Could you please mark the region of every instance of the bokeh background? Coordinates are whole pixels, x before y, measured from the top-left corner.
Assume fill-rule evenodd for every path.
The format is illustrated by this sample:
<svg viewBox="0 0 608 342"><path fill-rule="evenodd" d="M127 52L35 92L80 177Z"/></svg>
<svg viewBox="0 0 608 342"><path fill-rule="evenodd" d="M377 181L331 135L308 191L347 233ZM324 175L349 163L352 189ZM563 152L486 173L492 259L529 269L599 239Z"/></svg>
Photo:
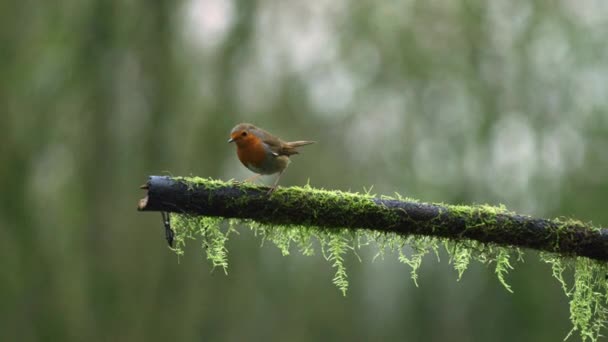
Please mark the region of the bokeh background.
<svg viewBox="0 0 608 342"><path fill-rule="evenodd" d="M491 341L561 341L570 329L568 302L550 271L531 251L508 277L515 294L505 292L488 266L474 264L460 281L446 258L426 257L421 269L418 288L409 278L409 268L390 256L372 262L373 250L346 258L351 286L346 298L330 283L334 272L321 255L282 257L275 246L265 246L244 227L229 242L229 273L212 271L198 242L193 241L179 260L166 246L159 214L135 212L137 200L145 194L137 188L153 173L242 179L251 175L237 160L232 146L225 143L232 125L243 121L255 123L287 139L314 139L319 143L303 149L281 181L282 186L306 184L333 189L397 193L426 201L503 204L520 213L543 217L567 216L608 225L605 197L608 190L608 2L599 0L516 1L496 0L423 1L319 0L304 1L250 0L127 1L121 0L38 1L6 0L0 2L0 339L4 341L322 341L326 340Z"/></svg>

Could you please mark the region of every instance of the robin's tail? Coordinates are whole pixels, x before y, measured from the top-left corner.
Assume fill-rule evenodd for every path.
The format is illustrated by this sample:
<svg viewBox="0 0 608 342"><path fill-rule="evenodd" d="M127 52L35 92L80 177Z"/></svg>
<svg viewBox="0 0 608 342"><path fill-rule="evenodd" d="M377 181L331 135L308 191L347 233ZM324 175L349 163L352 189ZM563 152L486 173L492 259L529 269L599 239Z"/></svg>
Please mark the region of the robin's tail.
<svg viewBox="0 0 608 342"><path fill-rule="evenodd" d="M315 141L295 141L291 142L287 142L285 143L286 147L292 148L296 148L298 147L307 145L315 143Z"/></svg>
<svg viewBox="0 0 608 342"><path fill-rule="evenodd" d="M294 141L292 142L287 142L283 143L281 154L287 155L289 155L287 156L300 153L295 149L301 146L309 145L315 143L315 141Z"/></svg>

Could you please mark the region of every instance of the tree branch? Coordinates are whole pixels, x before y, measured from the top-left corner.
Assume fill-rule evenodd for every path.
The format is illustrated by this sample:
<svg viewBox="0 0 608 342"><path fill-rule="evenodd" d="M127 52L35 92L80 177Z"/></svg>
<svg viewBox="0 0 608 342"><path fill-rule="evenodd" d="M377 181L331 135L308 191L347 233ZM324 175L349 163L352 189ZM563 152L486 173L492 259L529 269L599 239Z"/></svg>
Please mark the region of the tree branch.
<svg viewBox="0 0 608 342"><path fill-rule="evenodd" d="M393 232L406 236L412 234L442 237L457 240L466 239L506 246L522 247L558 253L567 256L583 256L597 260L608 261L608 230L597 228L571 219L541 219L515 214L503 208L485 205L477 206L461 206L421 203L411 200L377 198L367 195L313 189L309 187L280 188L271 195L267 195L267 189L249 184L234 183L198 178L175 178L152 175L142 188L149 190L147 196L139 201L138 210L183 213L194 215L217 216L228 218L251 219L262 223L286 225L306 225L329 229L342 228Z"/></svg>

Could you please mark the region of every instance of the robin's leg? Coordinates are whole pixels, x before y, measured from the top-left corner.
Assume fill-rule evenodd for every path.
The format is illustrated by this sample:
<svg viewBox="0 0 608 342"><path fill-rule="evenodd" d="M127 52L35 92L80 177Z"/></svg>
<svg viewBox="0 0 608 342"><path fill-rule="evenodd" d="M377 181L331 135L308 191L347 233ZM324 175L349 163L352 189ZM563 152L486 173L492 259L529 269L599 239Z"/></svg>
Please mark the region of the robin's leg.
<svg viewBox="0 0 608 342"><path fill-rule="evenodd" d="M273 185L269 190L267 193L269 196L275 190L277 186L282 174L283 174L284 170L282 170L278 175Z"/></svg>

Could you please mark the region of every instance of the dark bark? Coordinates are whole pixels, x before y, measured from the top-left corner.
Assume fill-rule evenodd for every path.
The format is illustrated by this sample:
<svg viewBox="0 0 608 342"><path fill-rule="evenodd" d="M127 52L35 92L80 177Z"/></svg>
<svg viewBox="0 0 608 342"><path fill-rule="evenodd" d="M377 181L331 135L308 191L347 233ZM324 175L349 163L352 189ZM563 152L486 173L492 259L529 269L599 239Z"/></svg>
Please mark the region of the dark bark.
<svg viewBox="0 0 608 342"><path fill-rule="evenodd" d="M466 239L506 246L514 246L558 253L567 256L583 256L598 260L608 260L608 230L595 228L575 220L551 220L534 218L515 214L502 209L485 206L455 206L421 203L391 199L372 198L368 196L337 192L284 188L268 196L266 188L234 183L219 183L215 184L197 183L160 176L152 176L143 188L148 189L148 196L140 201L138 209L142 211L157 211L232 218L251 219L262 223L286 225L307 225L330 229L340 228L363 229L398 233L406 236L411 234L443 237L458 240Z"/></svg>

